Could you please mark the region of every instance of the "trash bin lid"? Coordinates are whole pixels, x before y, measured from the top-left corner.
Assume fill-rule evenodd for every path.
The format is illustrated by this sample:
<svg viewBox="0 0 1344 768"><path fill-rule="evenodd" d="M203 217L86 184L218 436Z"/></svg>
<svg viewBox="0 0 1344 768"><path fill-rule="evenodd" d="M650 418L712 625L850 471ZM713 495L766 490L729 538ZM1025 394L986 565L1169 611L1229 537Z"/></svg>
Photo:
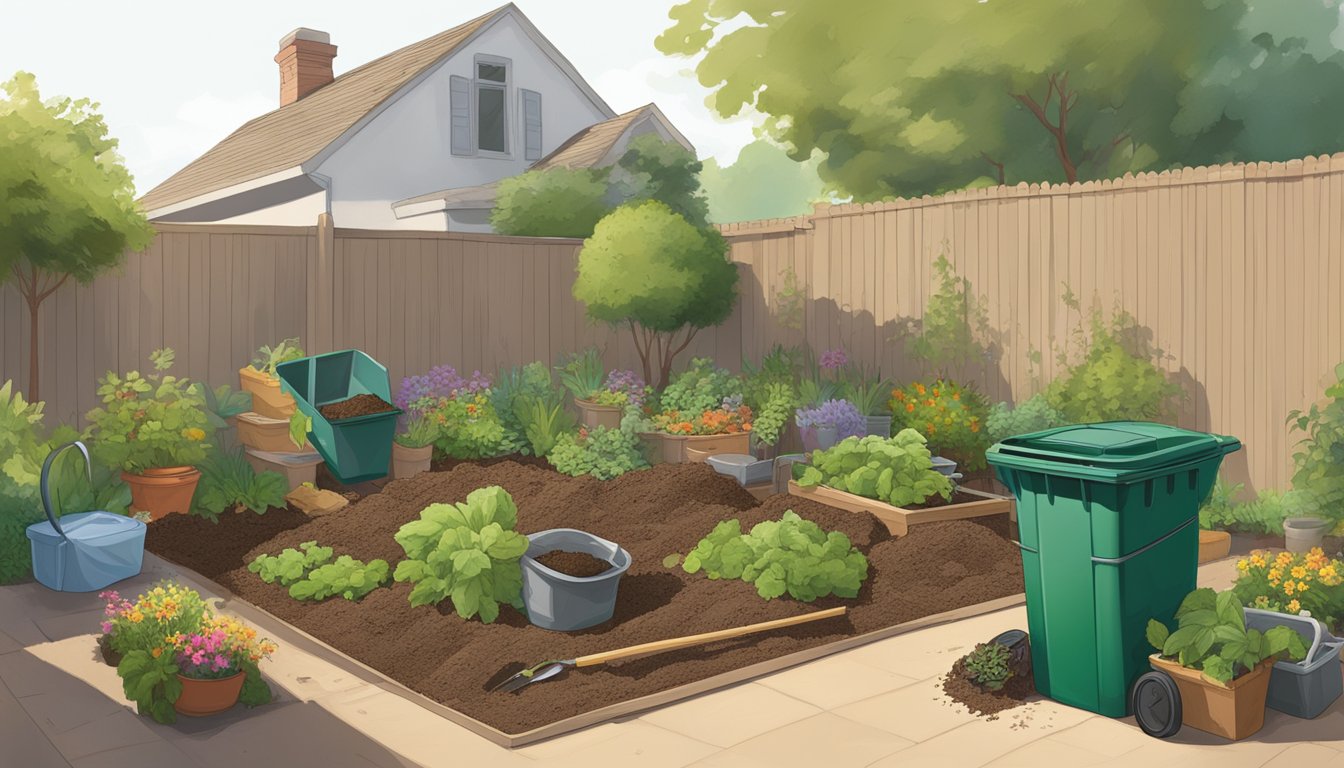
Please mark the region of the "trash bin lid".
<svg viewBox="0 0 1344 768"><path fill-rule="evenodd" d="M69 541L96 544L101 540L146 528L145 523L132 518L104 511L70 514L61 516L60 521L62 529ZM26 534L30 540L53 545L63 537L54 529L49 521L43 520L27 527Z"/></svg>
<svg viewBox="0 0 1344 768"><path fill-rule="evenodd" d="M1234 450L1241 444L1236 438L1186 430L1162 424L1146 422L1105 422L1093 424L1074 425L1007 438L990 450L996 454L1115 470L1134 470L1155 469Z"/></svg>

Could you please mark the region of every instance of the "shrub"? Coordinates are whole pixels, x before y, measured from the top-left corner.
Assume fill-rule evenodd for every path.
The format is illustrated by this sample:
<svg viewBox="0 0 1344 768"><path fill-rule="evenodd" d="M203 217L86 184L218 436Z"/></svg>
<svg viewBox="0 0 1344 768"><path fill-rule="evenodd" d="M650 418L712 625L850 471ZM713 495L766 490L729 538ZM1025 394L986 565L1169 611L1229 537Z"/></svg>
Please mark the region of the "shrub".
<svg viewBox="0 0 1344 768"><path fill-rule="evenodd" d="M496 451L500 453L519 453L527 455L532 453L525 426L519 414L523 402L539 399L550 399L555 394L550 369L542 362L532 362L524 366L511 368L500 373L490 391L490 401L504 432Z"/></svg>
<svg viewBox="0 0 1344 768"><path fill-rule="evenodd" d="M104 462L128 472L139 472L149 468L195 465L204 460L212 445L206 440L212 430L200 388L188 380L165 373L174 363L175 355L171 349L159 349L150 355L155 372L144 377L136 370L121 376L109 371L102 378L97 393L104 405L88 412L94 443L90 450Z"/></svg>
<svg viewBox="0 0 1344 768"><path fill-rule="evenodd" d="M1011 666L1011 653L1007 647L999 643L991 642L977 645L963 660L963 666L967 679L984 690L993 691L1001 690L1013 674Z"/></svg>
<svg viewBox="0 0 1344 768"><path fill-rule="evenodd" d="M985 452L990 444L984 426L989 413L985 398L974 389L941 378L931 384L913 383L905 388L892 390L893 429L911 428L923 434L934 452L941 456L954 460L965 470L974 471L985 467Z"/></svg>
<svg viewBox="0 0 1344 768"><path fill-rule="evenodd" d="M741 375L743 400L758 414L764 410L774 385L785 385L791 390L796 390L796 384L803 359L801 348L787 348L777 343L764 355L758 367L744 358L741 364Z"/></svg>
<svg viewBox="0 0 1344 768"><path fill-rule="evenodd" d="M891 439L875 436L845 439L830 449L814 452L812 465L805 468L797 483L807 488L822 485L900 506L919 505L936 494L949 501L952 493L951 479L932 468L932 455L927 448L923 436L911 429L904 429Z"/></svg>
<svg viewBox="0 0 1344 768"><path fill-rule="evenodd" d="M217 449L198 466L201 476L192 500L191 513L216 522L220 514L227 510L248 509L257 514L264 514L269 508L282 508L286 506L285 495L290 491L285 475L272 471L256 472L241 449L226 451Z"/></svg>
<svg viewBox="0 0 1344 768"><path fill-rule="evenodd" d="M985 423L989 442L996 443L1009 437L1036 432L1066 425L1065 419L1062 414L1051 406L1044 395L1038 393L1015 407L1006 402L997 403L990 410Z"/></svg>
<svg viewBox="0 0 1344 768"><path fill-rule="evenodd" d="M820 426L834 426L840 439L850 437L861 437L867 435L867 419L855 405L847 400L831 399L813 407L800 408L796 411L795 422L800 429L808 429Z"/></svg>
<svg viewBox="0 0 1344 768"><path fill-rule="evenodd" d="M1236 531L1250 533L1283 535L1283 521L1300 497L1296 492L1282 494L1270 489L1262 489L1256 501L1240 502L1236 498L1243 488L1243 484L1229 485L1220 478L1199 510L1199 524L1202 529Z"/></svg>
<svg viewBox="0 0 1344 768"><path fill-rule="evenodd" d="M1067 348L1059 354L1060 364L1069 367L1064 375L1050 384L1045 393L1048 403L1062 415L1066 423L1089 423L1117 420L1137 420L1160 421L1168 418L1183 391L1154 362L1161 354L1143 341L1141 330L1131 316L1123 311L1116 313L1108 325L1099 308L1093 308L1090 319L1090 337L1081 327L1074 332L1075 353L1071 356ZM1065 300L1075 307L1077 302L1066 296Z"/></svg>
<svg viewBox="0 0 1344 768"><path fill-rule="evenodd" d="M864 555L852 546L849 538L839 531L824 532L817 524L787 510L779 521L765 521L754 526L749 534L742 534L740 521L736 519L720 522L685 558L682 569L691 574L703 571L709 579L739 579L755 585L760 596L768 600L787 594L800 601L809 602L832 594L853 599L868 576L868 562Z"/></svg>
<svg viewBox="0 0 1344 768"><path fill-rule="evenodd" d="M421 511L420 519L403 525L394 536L408 557L397 565L393 578L398 582L410 581L413 585L409 598L411 606L432 605L450 598L458 615L467 620L478 615L484 623L493 623L498 616L500 603L507 603L521 610L522 577L519 561L529 547L527 537L515 531L517 511L511 496L499 485L473 490L464 502L432 504Z"/></svg>
<svg viewBox="0 0 1344 768"><path fill-rule="evenodd" d="M1306 610L1332 627L1338 627L1344 618L1344 562L1326 557L1322 549L1318 547L1304 553L1281 552L1276 555L1259 549L1237 562L1238 576L1232 590L1243 605L1293 614Z"/></svg>
<svg viewBox="0 0 1344 768"><path fill-rule="evenodd" d="M985 299L972 297L970 281L957 276L954 266L944 253L933 263L938 288L929 298L920 323L920 330L909 349L912 356L928 364L941 375L946 375L950 368L963 369L971 363L985 358L988 350L982 340L988 332L988 318Z"/></svg>
<svg viewBox="0 0 1344 768"><path fill-rule="evenodd" d="M458 396L439 398L431 402L419 401L412 402L412 409L426 414L435 421L438 435L434 443L437 451L441 454L461 459L475 459L498 455L505 436L503 425L489 398L490 391L486 389L470 394L459 392Z"/></svg>
<svg viewBox="0 0 1344 768"><path fill-rule="evenodd" d="M631 416L627 416L618 430L599 426L591 430L582 427L577 433L563 434L547 457L551 465L560 473L572 476L591 475L600 480L610 480L630 471L647 467L640 438L631 425Z"/></svg>
<svg viewBox="0 0 1344 768"><path fill-rule="evenodd" d="M515 411L531 454L540 457L546 457L552 452L562 436L569 432L575 426L576 420L564 407L563 400L553 393L544 398L537 396L526 396L518 399L515 404Z"/></svg>
<svg viewBox="0 0 1344 768"><path fill-rule="evenodd" d="M592 234L597 224L611 209L605 171L556 167L504 178L498 183L495 206L491 215L491 225L498 234L518 236L587 238Z"/></svg>
<svg viewBox="0 0 1344 768"><path fill-rule="evenodd" d="M710 358L694 358L687 369L674 377L661 394L659 405L665 411L677 411L683 413L700 413L721 408L726 399L743 397L742 381L725 369L716 367Z"/></svg>
<svg viewBox="0 0 1344 768"><path fill-rule="evenodd" d="M1207 588L1194 590L1185 597L1175 615L1179 626L1174 633L1164 624L1154 619L1149 620L1146 633L1149 642L1164 657L1177 660L1183 667L1200 670L1207 676L1224 684L1254 668L1263 660L1280 655L1299 661L1307 654L1301 638L1296 631L1281 625L1263 632L1246 628L1241 604L1231 590L1219 593Z"/></svg>
<svg viewBox="0 0 1344 768"><path fill-rule="evenodd" d="M1297 449L1293 456L1295 471L1292 479L1293 489L1299 493L1303 511L1339 523L1344 516L1344 362L1335 368L1336 381L1324 393L1330 400L1323 408L1314 403L1307 411L1295 410L1289 414L1288 423L1306 436L1297 445Z"/></svg>
<svg viewBox="0 0 1344 768"><path fill-rule="evenodd" d="M779 442L784 428L797 405L797 395L791 384L786 382L775 382L770 384L762 398L752 422L752 432L758 443L766 445L775 445Z"/></svg>

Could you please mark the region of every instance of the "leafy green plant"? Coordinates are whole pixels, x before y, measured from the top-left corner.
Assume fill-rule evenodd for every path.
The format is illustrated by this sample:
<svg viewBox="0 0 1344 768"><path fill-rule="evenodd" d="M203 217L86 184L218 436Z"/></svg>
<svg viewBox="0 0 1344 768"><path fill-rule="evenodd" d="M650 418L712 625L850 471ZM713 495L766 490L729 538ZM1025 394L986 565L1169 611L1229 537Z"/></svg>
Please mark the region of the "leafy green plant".
<svg viewBox="0 0 1344 768"><path fill-rule="evenodd" d="M608 169L570 168L560 166L508 176L499 181L495 205L491 213L491 227L501 235L586 238L591 235L598 221L609 212L612 206L606 181Z"/></svg>
<svg viewBox="0 0 1344 768"><path fill-rule="evenodd" d="M252 393L241 390L234 391L227 383L211 389L203 384L198 383L208 419L213 430L217 431L224 430L228 425L226 420L252 410Z"/></svg>
<svg viewBox="0 0 1344 768"><path fill-rule="evenodd" d="M286 548L278 555L274 556L263 554L254 559L247 567L249 571L256 574L267 584L278 582L287 587L303 579L311 571L329 562L335 553L332 548L319 546L316 541L308 541L300 544L298 549Z"/></svg>
<svg viewBox="0 0 1344 768"><path fill-rule="evenodd" d="M1051 406L1043 394L1038 393L1015 407L1010 403L1000 402L991 407L985 423L990 443L997 443L1007 438L1066 425L1064 415Z"/></svg>
<svg viewBox="0 0 1344 768"><path fill-rule="evenodd" d="M606 373L600 350L595 347L589 347L568 357L556 370L562 385L567 389L575 400L589 400L595 392L602 388Z"/></svg>
<svg viewBox="0 0 1344 768"><path fill-rule="evenodd" d="M967 471L974 471L985 467L985 452L990 445L984 427L988 414L988 406L983 396L971 386L963 386L947 379L939 379L928 385L916 382L903 389L893 390L891 402L894 429L911 428L923 434L934 452L955 461Z"/></svg>
<svg viewBox="0 0 1344 768"><path fill-rule="evenodd" d="M806 292L804 287L800 285L796 271L791 266L785 268L780 274L780 286L775 295L774 312L777 322L784 328L801 331L804 326Z"/></svg>
<svg viewBox="0 0 1344 768"><path fill-rule="evenodd" d="M855 405L864 416L877 416L889 411L887 400L892 384L890 380L868 370L860 363L852 363L844 369L841 387L841 392L844 398Z"/></svg>
<svg viewBox="0 0 1344 768"><path fill-rule="evenodd" d="M716 367L711 358L694 358L688 368L675 376L663 391L660 400L660 407L664 412L675 411L684 414L700 414L707 411L720 409L726 399L743 397L742 381L725 369Z"/></svg>
<svg viewBox="0 0 1344 768"><path fill-rule="evenodd" d="M709 579L739 579L755 585L760 596L768 600L787 594L800 601L809 602L832 594L847 598L855 598L868 574L868 562L865 556L852 546L848 537L837 531L825 532L816 523L802 518L791 510L787 510L778 521L764 521L753 527L749 534L742 534L740 521L736 519L722 521L685 557L682 567L688 573L704 572Z"/></svg>
<svg viewBox="0 0 1344 768"><path fill-rule="evenodd" d="M242 448L229 451L217 449L197 466L201 474L192 502L192 513L217 522L219 515L227 510L247 509L262 515L270 508L280 508L286 505L285 496L289 489L285 475L272 471L256 472L246 458Z"/></svg>
<svg viewBox="0 0 1344 768"><path fill-rule="evenodd" d="M318 566L301 579L290 585L289 594L293 599L319 601L335 595L341 595L345 600L357 601L382 585L389 577L389 564L383 559L374 559L366 564L347 555L341 555L333 562Z"/></svg>
<svg viewBox="0 0 1344 768"><path fill-rule="evenodd" d="M1057 355L1060 364L1068 371L1049 385L1045 393L1047 402L1063 416L1065 423L1091 423L1116 420L1136 420L1159 421L1169 418L1182 393L1180 386L1169 379L1156 363L1163 353L1149 344L1143 331L1128 312L1117 311L1108 323L1099 307L1093 307L1086 330L1081 323L1071 335L1071 340ZM1070 308L1078 310L1078 300L1066 291L1064 301Z"/></svg>
<svg viewBox="0 0 1344 768"><path fill-rule="evenodd" d="M499 417L503 431L499 452L532 455L532 450L520 412L520 407L524 401L530 402L536 399L560 399L554 389L550 369L543 363L535 361L524 366L516 366L498 373L490 393L490 403Z"/></svg>
<svg viewBox="0 0 1344 768"><path fill-rule="evenodd" d="M424 415L408 417L404 428L397 432L393 439L398 444L408 448L421 448L433 444L439 436L437 426L434 420Z"/></svg>
<svg viewBox="0 0 1344 768"><path fill-rule="evenodd" d="M1283 535L1283 520L1297 507L1302 495L1296 491L1281 493L1271 489L1262 489L1255 500L1243 502L1237 499L1244 486L1240 484L1228 484L1220 478L1199 510L1199 525L1206 530L1222 530L1260 534Z"/></svg>
<svg viewBox="0 0 1344 768"><path fill-rule="evenodd" d="M139 472L149 468L194 465L204 460L211 447L207 439L212 430L201 389L190 381L165 373L173 365L175 356L171 349L159 349L150 355L156 373L143 376L136 370L122 376L110 371L102 377L97 391L103 405L88 412L93 441L91 452L103 462L129 472Z"/></svg>
<svg viewBox="0 0 1344 768"><path fill-rule="evenodd" d="M451 598L456 612L466 620L478 615L484 623L493 623L498 616L501 602L522 609L522 579L519 561L529 546L526 536L516 532L517 509L510 495L498 485L472 491L464 502L432 504L421 511L420 519L403 525L394 537L408 556L395 569L394 580L413 584L409 599L412 606L429 605Z"/></svg>
<svg viewBox="0 0 1344 768"><path fill-rule="evenodd" d="M744 358L741 363L742 394L744 402L757 413L765 406L773 386L777 384L785 384L794 389L804 359L803 350L797 347L786 347L777 342L762 358L759 366Z"/></svg>
<svg viewBox="0 0 1344 768"><path fill-rule="evenodd" d="M1011 653L1007 647L999 643L991 642L977 645L962 661L963 666L967 679L984 690L993 691L1001 690L1013 674L1011 663Z"/></svg>
<svg viewBox="0 0 1344 768"><path fill-rule="evenodd" d="M754 439L761 445L776 445L780 440L782 433L797 405L797 396L791 384L784 382L775 382L770 385L752 423L752 432Z"/></svg>
<svg viewBox="0 0 1344 768"><path fill-rule="evenodd" d="M460 394L455 397L438 398L430 404L418 402L416 410L423 412L437 423L438 436L434 444L439 453L459 459L475 459L498 455L505 435L499 416L490 402L488 389L471 394Z"/></svg>
<svg viewBox="0 0 1344 768"><path fill-rule="evenodd" d="M1183 667L1200 670L1209 678L1223 684L1253 669L1265 659L1281 655L1293 660L1302 660L1306 654L1306 649L1299 634L1291 628L1280 625L1263 632L1245 626L1242 604L1232 590L1216 593L1212 589L1202 588L1189 593L1183 600L1175 615L1179 627L1173 632L1163 623L1150 618L1146 631L1146 638L1165 658L1174 659Z"/></svg>
<svg viewBox="0 0 1344 768"><path fill-rule="evenodd" d="M260 347L251 364L254 369L263 373L272 378L276 378L276 368L280 364L303 358L305 353L301 346L299 338L293 337L282 340L273 347L266 345Z"/></svg>
<svg viewBox="0 0 1344 768"><path fill-rule="evenodd" d="M551 465L560 473L572 476L591 475L601 480L610 480L632 470L646 468L648 464L643 454L639 435L631 428L631 418L623 419L621 428L611 429L600 426L593 429L582 428L576 433L565 433L559 437L547 458Z"/></svg>
<svg viewBox="0 0 1344 768"><path fill-rule="evenodd" d="M873 436L844 439L828 450L814 451L812 465L804 468L798 480L799 485L806 487L821 485L879 500L901 507L923 503L936 494L949 501L952 493L951 479L932 468L932 456L922 435L911 429L904 429L890 439Z"/></svg>
<svg viewBox="0 0 1344 768"><path fill-rule="evenodd" d="M1293 456L1295 471L1292 479L1293 489L1299 493L1302 511L1339 523L1344 516L1344 362L1334 368L1336 381L1325 390L1325 396L1331 400L1323 407L1314 402L1307 411L1295 410L1289 414L1288 421L1292 428L1304 435Z"/></svg>
<svg viewBox="0 0 1344 768"><path fill-rule="evenodd" d="M544 397L530 396L520 398L514 403L515 413L527 442L528 451L533 455L541 457L549 456L563 436L571 431L577 422L574 416L566 410L561 399L552 395Z"/></svg>
<svg viewBox="0 0 1344 768"><path fill-rule="evenodd" d="M308 443L308 435L313 429L312 418L297 409L289 418L288 435L291 442L296 448L302 448Z"/></svg>
<svg viewBox="0 0 1344 768"><path fill-rule="evenodd" d="M173 705L181 695L183 685L178 676L179 669L174 654L162 652L156 657L147 650L137 649L126 653L118 664L117 673L122 680L123 691L127 698L136 703L138 714L151 716L156 722L167 724L175 722L176 714Z"/></svg>
<svg viewBox="0 0 1344 768"><path fill-rule="evenodd" d="M987 358L988 348L984 340L988 333L988 319L986 298L972 296L970 280L958 276L951 261L944 252L934 263L935 278L938 288L929 298L921 320L919 333L913 340L909 351L912 356L930 365L941 376L946 376L952 369L963 370L970 364Z"/></svg>

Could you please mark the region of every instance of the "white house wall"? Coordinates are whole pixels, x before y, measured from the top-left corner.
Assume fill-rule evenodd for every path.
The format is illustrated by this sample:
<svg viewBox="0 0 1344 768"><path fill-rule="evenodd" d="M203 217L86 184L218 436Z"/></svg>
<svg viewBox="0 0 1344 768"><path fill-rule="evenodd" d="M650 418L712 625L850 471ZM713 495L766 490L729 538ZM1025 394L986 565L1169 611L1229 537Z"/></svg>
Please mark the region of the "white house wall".
<svg viewBox="0 0 1344 768"><path fill-rule="evenodd" d="M514 18L506 16L453 53L450 58L353 136L316 170L331 180L331 209L337 227L397 229L427 229L425 217L397 220L391 209L391 203L441 189L480 185L523 172L533 162L524 159L520 88L542 93L543 157L579 130L607 117L530 39ZM449 78L454 75L472 78L477 53L510 58L507 127L511 152L509 157L461 157L450 154L449 119Z"/></svg>
<svg viewBox="0 0 1344 768"><path fill-rule="evenodd" d="M326 192L319 192L269 207L230 217L213 220L208 223L250 225L293 226L314 226L318 216L326 210Z"/></svg>

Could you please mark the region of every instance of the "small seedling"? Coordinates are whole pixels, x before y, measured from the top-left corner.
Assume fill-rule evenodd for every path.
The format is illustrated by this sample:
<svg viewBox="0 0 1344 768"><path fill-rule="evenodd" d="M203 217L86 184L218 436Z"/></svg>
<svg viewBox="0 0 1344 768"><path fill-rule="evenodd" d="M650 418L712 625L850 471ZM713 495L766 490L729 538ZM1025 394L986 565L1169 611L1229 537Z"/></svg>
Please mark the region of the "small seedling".
<svg viewBox="0 0 1344 768"><path fill-rule="evenodd" d="M986 691L1000 691L1013 674L1011 667L1011 653L1008 648L998 643L979 644L964 660L964 666L968 680Z"/></svg>

